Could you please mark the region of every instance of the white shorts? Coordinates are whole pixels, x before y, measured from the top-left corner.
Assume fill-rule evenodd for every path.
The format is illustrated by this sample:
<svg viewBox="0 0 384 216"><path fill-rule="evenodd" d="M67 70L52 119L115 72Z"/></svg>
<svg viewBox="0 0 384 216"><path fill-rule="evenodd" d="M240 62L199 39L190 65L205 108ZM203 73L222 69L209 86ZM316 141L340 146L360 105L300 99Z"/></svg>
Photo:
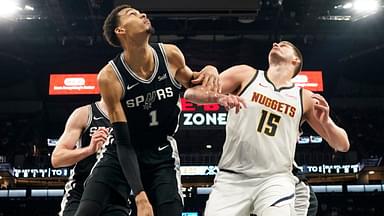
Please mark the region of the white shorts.
<svg viewBox="0 0 384 216"><path fill-rule="evenodd" d="M308 185L301 181L302 182L297 183L296 186L296 192L295 206L296 216L307 216L308 211L310 204L310 200L309 202L310 196L310 189Z"/></svg>
<svg viewBox="0 0 384 216"><path fill-rule="evenodd" d="M294 211L295 189L295 182L294 177L291 173L274 175L264 178L250 178L240 174L231 173L223 171L219 171L217 175L206 205L204 216L248 216L251 214L262 216L263 211L272 206L278 207L288 205L287 211L285 215L291 215Z"/></svg>

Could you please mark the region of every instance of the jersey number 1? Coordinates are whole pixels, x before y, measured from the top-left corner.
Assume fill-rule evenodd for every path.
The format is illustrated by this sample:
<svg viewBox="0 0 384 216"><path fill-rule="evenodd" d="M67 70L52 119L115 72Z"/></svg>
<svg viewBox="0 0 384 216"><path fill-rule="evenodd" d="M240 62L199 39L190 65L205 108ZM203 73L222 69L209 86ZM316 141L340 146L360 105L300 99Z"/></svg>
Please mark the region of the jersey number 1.
<svg viewBox="0 0 384 216"><path fill-rule="evenodd" d="M159 124L159 122L157 120L157 112L158 111L154 110L149 113L151 119L151 123L150 121L149 126L158 126Z"/></svg>
<svg viewBox="0 0 384 216"><path fill-rule="evenodd" d="M265 110L262 110L262 113L259 124L258 123L257 131L261 133L262 132L270 136L274 136L276 132L278 124L281 118L280 116L269 112ZM267 118L267 122L266 120Z"/></svg>

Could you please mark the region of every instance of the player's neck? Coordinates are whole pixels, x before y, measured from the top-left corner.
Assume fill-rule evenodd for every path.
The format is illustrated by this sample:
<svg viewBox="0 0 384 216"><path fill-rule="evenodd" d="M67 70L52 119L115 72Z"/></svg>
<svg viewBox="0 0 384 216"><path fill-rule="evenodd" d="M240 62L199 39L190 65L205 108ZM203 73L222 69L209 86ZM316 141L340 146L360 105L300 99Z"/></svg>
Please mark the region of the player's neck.
<svg viewBox="0 0 384 216"><path fill-rule="evenodd" d="M144 77L142 78L145 78L145 74L154 72L153 71L154 66L153 53L152 48L150 47L148 43L140 44L136 44L134 43L124 48L124 59L125 63L127 63L132 70L140 76L143 75Z"/></svg>
<svg viewBox="0 0 384 216"><path fill-rule="evenodd" d="M267 72L267 76L270 81L278 88L285 86L289 86L292 85L292 81L291 80L292 74L288 71L292 68L285 66L287 65L270 65L270 66Z"/></svg>

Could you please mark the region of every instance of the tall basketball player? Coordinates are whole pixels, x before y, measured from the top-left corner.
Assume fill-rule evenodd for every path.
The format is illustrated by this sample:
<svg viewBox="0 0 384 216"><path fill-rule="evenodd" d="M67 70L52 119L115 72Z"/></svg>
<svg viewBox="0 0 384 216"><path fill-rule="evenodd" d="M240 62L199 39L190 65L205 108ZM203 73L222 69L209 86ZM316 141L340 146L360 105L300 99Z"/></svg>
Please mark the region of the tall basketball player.
<svg viewBox="0 0 384 216"><path fill-rule="evenodd" d="M349 142L346 132L335 124L329 116L329 106L323 97L308 90L296 87L291 80L301 69L303 60L300 51L291 43L284 41L274 44L269 54L269 67L267 71L257 70L249 66L243 65L232 67L220 74L223 93L229 93L239 96L247 104L247 109L241 109L237 115L233 109L229 111L226 129L226 137L219 165L220 170L217 175L205 211L205 216L247 216L251 213L260 216L294 215L295 185L295 180L291 171L295 152L295 146L299 132L300 124L305 121L337 151L349 151ZM203 89L188 89L185 94L185 99L216 95L216 93L207 94ZM240 101L234 101L238 106Z"/></svg>
<svg viewBox="0 0 384 216"><path fill-rule="evenodd" d="M217 69L211 66L207 66L200 72L192 72L190 68L186 66L183 54L175 45L158 43L149 44L149 39L153 30L150 22L145 14L127 5L123 5L114 9L106 19L103 28L105 38L111 46L123 47L123 51L107 64L100 72L98 78L101 94L106 103L113 129L115 139L95 167L87 182L77 215L99 215L101 210L112 196L98 196L97 193L106 194L117 193L122 201L127 199L131 190L133 191L139 216L155 215L160 216L180 216L182 211L182 200L178 150L173 135L177 129L180 109L178 105L181 87L189 88L196 84L202 84L217 93L219 86L219 79Z"/></svg>
<svg viewBox="0 0 384 216"><path fill-rule="evenodd" d="M68 119L63 133L59 139L51 158L53 167L65 167L74 166L71 171L71 175L65 186L65 193L63 198L59 215L70 216L74 215L78 207L84 189L83 187L84 183L96 161L97 157L100 156L102 144L106 142L111 125L106 114L106 109L105 104L102 99L101 101L80 107L74 110ZM128 205L125 205L125 208L120 208L115 211L123 211L129 213ZM112 213L112 208L105 209L105 212Z"/></svg>

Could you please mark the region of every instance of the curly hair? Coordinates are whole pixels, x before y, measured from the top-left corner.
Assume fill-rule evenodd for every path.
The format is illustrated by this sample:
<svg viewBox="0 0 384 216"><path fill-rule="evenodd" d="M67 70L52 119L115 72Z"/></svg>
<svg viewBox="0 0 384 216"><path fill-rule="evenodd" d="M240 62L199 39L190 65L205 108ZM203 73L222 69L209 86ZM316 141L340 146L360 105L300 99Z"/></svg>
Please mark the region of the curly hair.
<svg viewBox="0 0 384 216"><path fill-rule="evenodd" d="M116 47L120 47L121 46L116 34L114 33L115 29L118 25L118 15L117 15L122 9L127 8L131 8L131 6L127 4L123 4L113 9L109 14L105 20L103 26L103 35L107 42L112 46Z"/></svg>

